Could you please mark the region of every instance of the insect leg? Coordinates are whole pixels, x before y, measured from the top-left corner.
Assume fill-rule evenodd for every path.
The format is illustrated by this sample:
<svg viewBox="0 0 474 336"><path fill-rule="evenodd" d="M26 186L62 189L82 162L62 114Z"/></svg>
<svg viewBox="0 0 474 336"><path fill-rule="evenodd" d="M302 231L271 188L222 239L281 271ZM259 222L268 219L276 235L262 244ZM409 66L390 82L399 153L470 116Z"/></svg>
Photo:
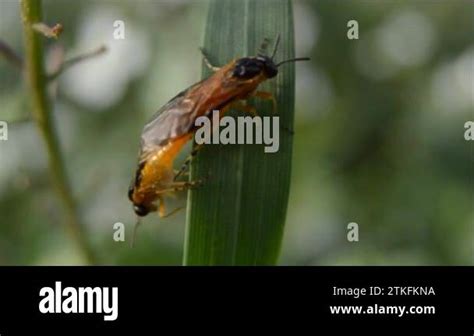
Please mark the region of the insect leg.
<svg viewBox="0 0 474 336"><path fill-rule="evenodd" d="M198 187L203 184L204 180L202 179L198 179L200 180L190 181L185 181L173 182L171 185L175 192L176 191L181 191L190 189Z"/></svg>
<svg viewBox="0 0 474 336"><path fill-rule="evenodd" d="M162 215L161 214L160 218L165 218L169 217L173 215L179 211L185 208L183 207L185 206L180 206L174 209L170 212L168 214Z"/></svg>
<svg viewBox="0 0 474 336"><path fill-rule="evenodd" d="M200 46L199 50L201 51L203 58L203 60L205 64L208 68L214 72L218 72L216 71L220 70L220 67L219 67L212 65L208 58L208 57L204 50Z"/></svg>
<svg viewBox="0 0 474 336"><path fill-rule="evenodd" d="M182 172L181 174L180 170L181 171L181 167L179 171L178 169L175 169L173 170L175 175L176 175L180 174L178 175L188 176L189 174L189 172L187 171Z"/></svg>
<svg viewBox="0 0 474 336"><path fill-rule="evenodd" d="M166 212L163 198L159 196L158 201L159 202L158 209L158 213L160 218L166 218L171 216L180 210L184 208L183 206L178 207L166 214L165 212Z"/></svg>
<svg viewBox="0 0 474 336"><path fill-rule="evenodd" d="M165 211L166 211L164 202L163 197L159 196L157 200L158 200L158 208L157 210L160 217L161 218L163 218L165 215Z"/></svg>
<svg viewBox="0 0 474 336"><path fill-rule="evenodd" d="M228 106L231 108L245 112L250 114L254 116L258 116L258 114L255 107L245 104L240 100L238 101L233 102Z"/></svg>
<svg viewBox="0 0 474 336"><path fill-rule="evenodd" d="M190 154L185 161L178 172L175 174L174 181L176 181L178 177L182 175L185 171L194 157L197 155L198 151L202 148L202 144L198 144L200 145L196 145L192 150Z"/></svg>
<svg viewBox="0 0 474 336"><path fill-rule="evenodd" d="M274 114L277 114L277 104L276 100L274 96L271 92L262 91L258 91L253 94L254 97L257 97L264 100L271 100ZM281 128L285 131L292 135L294 134L294 131L287 127L282 126Z"/></svg>
<svg viewBox="0 0 474 336"><path fill-rule="evenodd" d="M264 38L262 44L261 44L257 54L263 56L264 56L267 48L270 41L268 37Z"/></svg>
<svg viewBox="0 0 474 336"><path fill-rule="evenodd" d="M171 183L170 187L168 188L157 190L155 194L160 195L172 192L188 190L189 189L195 188L203 184L204 180L200 179L201 180L191 181L180 181ZM160 206L161 208L162 202L162 201L160 201ZM160 208L159 209L160 212Z"/></svg>
<svg viewBox="0 0 474 336"><path fill-rule="evenodd" d="M270 100L272 103L273 113L276 114L277 114L277 104L276 100L274 96L271 92L263 91L257 91L251 96L257 97L264 100Z"/></svg>

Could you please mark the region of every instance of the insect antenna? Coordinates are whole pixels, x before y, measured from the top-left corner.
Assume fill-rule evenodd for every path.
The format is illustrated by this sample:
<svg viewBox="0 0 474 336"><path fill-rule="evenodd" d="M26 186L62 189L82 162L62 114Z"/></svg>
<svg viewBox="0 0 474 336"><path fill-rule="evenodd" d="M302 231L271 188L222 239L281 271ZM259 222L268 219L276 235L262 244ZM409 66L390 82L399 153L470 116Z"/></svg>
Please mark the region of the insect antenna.
<svg viewBox="0 0 474 336"><path fill-rule="evenodd" d="M306 61L311 59L307 57L302 57L300 58L296 58L285 60L276 64L276 67L286 63L300 61ZM271 57L272 61L273 60L276 54L280 41L280 34L278 34L276 38L276 39Z"/></svg>
<svg viewBox="0 0 474 336"><path fill-rule="evenodd" d="M276 38L276 39L273 50L271 57L272 61L273 60L277 50L278 46L280 42L280 34L278 34Z"/></svg>
<svg viewBox="0 0 474 336"><path fill-rule="evenodd" d="M302 57L300 58L296 58L290 59L280 62L276 64L276 67L278 67L283 64L291 62L302 61L308 61L311 59L308 57Z"/></svg>
<svg viewBox="0 0 474 336"><path fill-rule="evenodd" d="M134 244L136 239L136 235L138 227L141 223L140 217L138 216L137 215L137 220L134 226L132 238L130 246L132 249L134 246Z"/></svg>

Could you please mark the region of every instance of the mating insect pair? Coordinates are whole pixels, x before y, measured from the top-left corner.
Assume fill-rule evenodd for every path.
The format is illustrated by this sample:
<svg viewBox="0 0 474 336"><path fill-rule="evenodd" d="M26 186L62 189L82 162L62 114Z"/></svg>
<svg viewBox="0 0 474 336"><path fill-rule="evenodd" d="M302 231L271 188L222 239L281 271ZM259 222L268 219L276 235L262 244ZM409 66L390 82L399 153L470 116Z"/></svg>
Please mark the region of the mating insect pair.
<svg viewBox="0 0 474 336"><path fill-rule="evenodd" d="M241 102L253 96L272 100L275 105L275 99L271 93L257 90L258 86L266 80L277 76L279 66L285 63L306 60L310 58L297 58L285 60L279 63L274 63L274 58L279 42L279 35L276 40L271 57L259 52L257 56L247 57L236 59L221 67L214 67L203 52L205 64L214 72L211 76L181 92L161 108L144 127L141 137L141 145L138 168L128 194L129 198L133 204L135 213L141 217L156 211L162 217L170 216L166 212L164 204L164 197L176 191L186 190L199 185L201 181L177 181L178 177L186 170L192 156L196 154L200 147L196 147L178 173L173 168L173 164L176 157L186 143L191 140L196 130L195 119L201 116L208 116L214 109L219 111L220 118L231 107L255 114L255 109ZM262 48L266 47L265 43Z"/></svg>

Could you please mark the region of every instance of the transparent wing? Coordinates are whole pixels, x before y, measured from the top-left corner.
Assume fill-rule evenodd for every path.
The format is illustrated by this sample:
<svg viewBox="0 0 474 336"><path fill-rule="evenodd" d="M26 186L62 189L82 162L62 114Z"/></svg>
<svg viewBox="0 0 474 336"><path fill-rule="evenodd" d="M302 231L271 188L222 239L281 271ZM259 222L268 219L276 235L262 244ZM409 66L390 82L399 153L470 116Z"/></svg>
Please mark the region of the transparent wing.
<svg viewBox="0 0 474 336"><path fill-rule="evenodd" d="M141 139L141 145L140 158L144 158L149 153L157 148L166 144L171 139L179 137L189 132L194 125L195 114L195 110L198 103L196 97L190 98L187 94L194 86L180 93L161 108L151 119L145 126L142 132Z"/></svg>

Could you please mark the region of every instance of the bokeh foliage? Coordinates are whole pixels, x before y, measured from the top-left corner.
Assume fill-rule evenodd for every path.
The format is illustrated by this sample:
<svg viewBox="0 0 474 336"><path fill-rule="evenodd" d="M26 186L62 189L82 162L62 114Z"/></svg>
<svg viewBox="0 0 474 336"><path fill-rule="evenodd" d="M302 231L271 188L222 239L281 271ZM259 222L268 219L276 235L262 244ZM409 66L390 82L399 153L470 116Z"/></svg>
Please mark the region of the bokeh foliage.
<svg viewBox="0 0 474 336"><path fill-rule="evenodd" d="M474 46L473 5L468 2L437 2L431 1L387 2L343 1L294 1L296 32L296 54L313 58L310 64L296 64L296 107L292 181L281 264L346 264L363 265L386 264L472 264L473 248L474 194L472 145L463 139L464 121L474 119L472 89ZM44 15L48 23L63 22L65 30L59 42L70 56L93 49L103 42L111 44L109 58L79 65L60 78L54 111L69 171L78 194L81 214L92 233L91 240L105 262L112 264L181 264L185 217L183 213L162 222L150 216L141 227L135 249L112 241L112 224L124 222L131 233L134 217L125 194L134 169L141 128L148 118L171 97L184 88L199 80L201 60L198 48L205 24L207 3L203 1L162 1L72 2L45 0ZM74 264L83 262L59 227L63 218L48 180L47 164L33 124L24 122L9 125L9 141L0 142L0 264ZM21 73L0 59L0 120L20 119L29 113ZM16 1L1 1L0 6L0 37L20 53L22 49L19 7ZM127 25L126 42L110 41L114 20L122 19ZM349 222L358 222L361 231L359 243L347 243L346 227ZM347 20L359 21L360 40L347 40ZM183 205L187 195L178 195L174 205ZM54 42L46 41L46 47L52 48Z"/></svg>

